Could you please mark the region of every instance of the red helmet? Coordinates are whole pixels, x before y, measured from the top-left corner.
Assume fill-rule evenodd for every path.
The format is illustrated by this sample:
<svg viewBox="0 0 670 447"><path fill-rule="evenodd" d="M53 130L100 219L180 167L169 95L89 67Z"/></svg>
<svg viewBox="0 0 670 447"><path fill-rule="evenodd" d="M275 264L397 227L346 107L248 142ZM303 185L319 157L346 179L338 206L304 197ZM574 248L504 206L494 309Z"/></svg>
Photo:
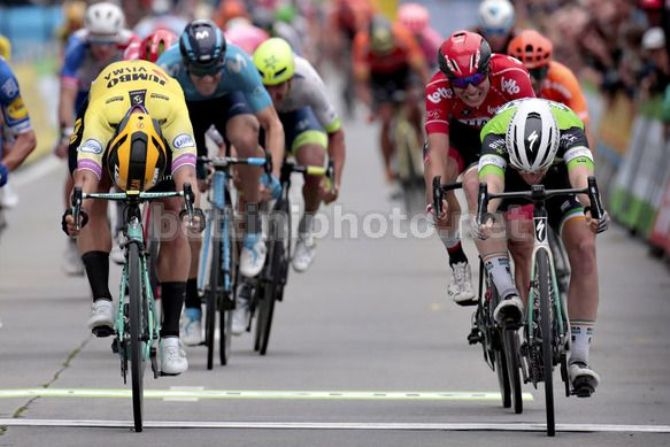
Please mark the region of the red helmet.
<svg viewBox="0 0 670 447"><path fill-rule="evenodd" d="M139 50L139 59L146 60L155 63L162 53L178 41L178 36L172 31L165 29L159 29L148 36L141 42Z"/></svg>
<svg viewBox="0 0 670 447"><path fill-rule="evenodd" d="M461 30L453 33L440 47L438 54L438 63L441 71L450 78L462 78L471 76L477 73L487 74L492 51L488 43L481 35L473 32Z"/></svg>

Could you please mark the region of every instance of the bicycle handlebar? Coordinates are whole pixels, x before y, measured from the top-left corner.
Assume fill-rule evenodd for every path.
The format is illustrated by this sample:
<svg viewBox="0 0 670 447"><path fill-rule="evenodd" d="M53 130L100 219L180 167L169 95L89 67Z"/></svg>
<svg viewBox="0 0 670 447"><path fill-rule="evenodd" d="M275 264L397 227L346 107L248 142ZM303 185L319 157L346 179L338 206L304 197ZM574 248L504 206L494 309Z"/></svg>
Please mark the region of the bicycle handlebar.
<svg viewBox="0 0 670 447"><path fill-rule="evenodd" d="M442 204L444 193L461 188L462 188L462 182L454 182L449 184L443 185L441 183L441 176L435 176L433 179L432 189L433 191L433 208L437 216L442 212Z"/></svg>
<svg viewBox="0 0 670 447"><path fill-rule="evenodd" d="M197 158L202 162L211 164L215 170L223 170L233 165L247 165L259 167L263 167L266 174L271 174L272 170L272 160L270 154L267 152L265 157L250 157L246 158L228 157L217 157L211 158L204 156Z"/></svg>
<svg viewBox="0 0 670 447"><path fill-rule="evenodd" d="M604 213L596 180L594 176L588 176L588 188L578 189L574 188L566 189L546 190L542 184L536 185L531 185L531 191L508 192L498 193L488 193L486 183L480 183L478 198L477 223L482 223L487 213L487 208L489 200L498 198L507 199L518 198L528 200L534 203L540 202L556 196L567 195L588 194L591 204L591 212L594 219L600 219Z"/></svg>

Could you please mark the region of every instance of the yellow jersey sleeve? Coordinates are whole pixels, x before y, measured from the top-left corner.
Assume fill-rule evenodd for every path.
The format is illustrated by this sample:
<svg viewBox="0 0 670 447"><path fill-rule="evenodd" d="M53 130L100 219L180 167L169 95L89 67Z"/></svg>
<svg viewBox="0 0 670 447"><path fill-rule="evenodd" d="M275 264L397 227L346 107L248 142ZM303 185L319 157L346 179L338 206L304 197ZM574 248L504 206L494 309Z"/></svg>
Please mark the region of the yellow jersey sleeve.
<svg viewBox="0 0 670 447"><path fill-rule="evenodd" d="M170 77L158 66L149 61L123 61L111 64L104 69L93 83L89 95L89 105L83 121L84 128L77 158L77 169L93 171L99 179L101 177L105 151L118 126L131 106L143 104L151 116L160 123L163 136L169 144L172 154L172 173L185 166L195 166L197 154L193 132L183 92L177 81Z"/></svg>

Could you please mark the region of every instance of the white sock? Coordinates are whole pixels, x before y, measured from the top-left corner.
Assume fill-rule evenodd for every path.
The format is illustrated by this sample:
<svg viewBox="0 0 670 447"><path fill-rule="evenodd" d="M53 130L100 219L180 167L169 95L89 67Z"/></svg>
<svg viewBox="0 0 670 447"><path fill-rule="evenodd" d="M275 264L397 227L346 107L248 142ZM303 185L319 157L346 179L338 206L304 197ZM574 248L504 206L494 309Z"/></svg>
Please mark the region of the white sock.
<svg viewBox="0 0 670 447"><path fill-rule="evenodd" d="M511 274L509 257L505 255L498 255L487 258L484 263L486 270L492 278L494 284L501 298L505 298L513 294L518 295L514 281Z"/></svg>
<svg viewBox="0 0 670 447"><path fill-rule="evenodd" d="M306 212L305 213L300 220L298 230L299 234L309 234L313 231L314 213Z"/></svg>
<svg viewBox="0 0 670 447"><path fill-rule="evenodd" d="M589 352L592 341L594 321L580 320L576 320L571 323L571 339L570 358L569 363L582 363L588 365L589 359Z"/></svg>
<svg viewBox="0 0 670 447"><path fill-rule="evenodd" d="M457 246L461 242L460 233L457 229L450 229L448 230L442 230L438 231L440 239L447 250L447 251L452 248Z"/></svg>

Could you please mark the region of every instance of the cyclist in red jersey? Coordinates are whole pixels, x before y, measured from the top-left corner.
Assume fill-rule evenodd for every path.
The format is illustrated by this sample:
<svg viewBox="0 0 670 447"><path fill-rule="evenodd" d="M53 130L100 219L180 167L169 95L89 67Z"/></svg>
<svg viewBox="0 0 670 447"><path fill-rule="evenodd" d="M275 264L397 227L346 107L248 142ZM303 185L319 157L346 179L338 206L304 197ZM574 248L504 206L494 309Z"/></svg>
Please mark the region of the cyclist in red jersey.
<svg viewBox="0 0 670 447"><path fill-rule="evenodd" d="M426 122L425 127L428 138L424 156L427 203L432 205L432 178L440 175L443 183L453 182L462 173L464 189L470 213L476 213L478 185L477 166L480 148L479 131L503 104L515 99L535 96L528 73L518 60L505 55L493 54L487 41L477 33L462 30L453 33L441 46L438 55L439 70L426 86L425 95ZM460 241L459 228L460 207L454 193L449 193L443 211L435 217L441 239L447 250L454 278L448 289L448 293L457 304L466 305L472 303L475 296L471 282L471 271ZM432 206L428 205L428 212L433 213Z"/></svg>

